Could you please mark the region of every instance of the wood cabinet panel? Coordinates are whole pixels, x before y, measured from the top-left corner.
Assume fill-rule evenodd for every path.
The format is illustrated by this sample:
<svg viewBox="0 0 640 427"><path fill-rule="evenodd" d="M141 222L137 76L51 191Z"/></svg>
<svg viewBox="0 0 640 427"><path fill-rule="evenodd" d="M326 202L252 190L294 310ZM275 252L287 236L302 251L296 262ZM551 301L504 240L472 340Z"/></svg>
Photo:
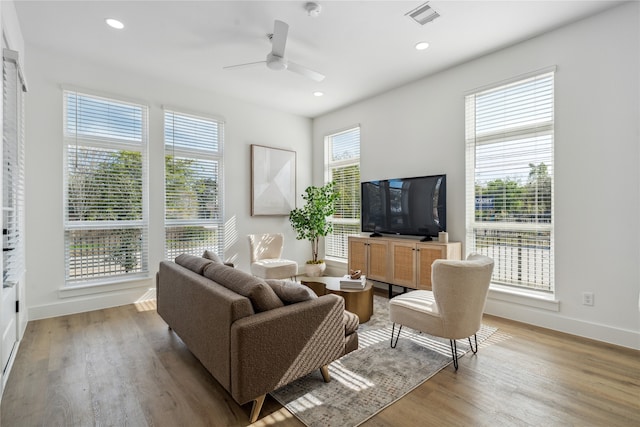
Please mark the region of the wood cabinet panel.
<svg viewBox="0 0 640 427"><path fill-rule="evenodd" d="M445 243L435 242L419 242L408 239L380 237L372 238L351 236L349 240L349 269L360 270L370 279L394 285L417 289L431 289L431 264L438 259L461 259L462 253L462 246L460 242L451 242Z"/></svg>
<svg viewBox="0 0 640 427"><path fill-rule="evenodd" d="M356 270L367 271L367 247L368 239L354 238L349 237L348 242L348 261L349 269Z"/></svg>
<svg viewBox="0 0 640 427"><path fill-rule="evenodd" d="M351 237L349 239L348 269L353 270L359 270L370 279L385 282L387 282L389 277L389 265L388 242L365 238Z"/></svg>
<svg viewBox="0 0 640 427"><path fill-rule="evenodd" d="M397 285L413 287L416 281L415 256L416 258L416 245L412 242L391 242L392 262L392 279L390 282Z"/></svg>
<svg viewBox="0 0 640 427"><path fill-rule="evenodd" d="M446 259L446 248L442 246L430 246L417 244L417 271L418 279L416 284L418 289L424 289L431 290L431 267L434 261L438 259Z"/></svg>
<svg viewBox="0 0 640 427"><path fill-rule="evenodd" d="M369 251L368 258L368 275L367 277L373 280L386 281L389 276L388 272L389 270L388 266L389 262L388 247L388 242L384 241L379 241L374 239L369 241L368 246Z"/></svg>

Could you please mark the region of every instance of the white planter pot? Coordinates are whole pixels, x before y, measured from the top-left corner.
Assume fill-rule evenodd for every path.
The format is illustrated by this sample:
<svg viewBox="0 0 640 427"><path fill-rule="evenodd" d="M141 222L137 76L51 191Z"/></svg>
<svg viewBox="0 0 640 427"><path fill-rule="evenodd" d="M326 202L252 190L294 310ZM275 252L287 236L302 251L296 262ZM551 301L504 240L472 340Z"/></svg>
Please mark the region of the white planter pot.
<svg viewBox="0 0 640 427"><path fill-rule="evenodd" d="M309 277L318 277L322 276L326 268L326 263L322 262L324 263L316 264L305 264L305 275Z"/></svg>

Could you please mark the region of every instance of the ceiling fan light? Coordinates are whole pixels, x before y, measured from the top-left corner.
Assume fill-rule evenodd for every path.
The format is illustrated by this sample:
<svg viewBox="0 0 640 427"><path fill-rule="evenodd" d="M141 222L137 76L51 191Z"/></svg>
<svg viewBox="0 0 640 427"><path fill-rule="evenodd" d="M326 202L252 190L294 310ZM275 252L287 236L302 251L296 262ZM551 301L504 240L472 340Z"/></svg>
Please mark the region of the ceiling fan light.
<svg viewBox="0 0 640 427"><path fill-rule="evenodd" d="M281 71L287 69L287 63L284 58L279 57L272 54L267 55L267 67L273 70L277 71Z"/></svg>

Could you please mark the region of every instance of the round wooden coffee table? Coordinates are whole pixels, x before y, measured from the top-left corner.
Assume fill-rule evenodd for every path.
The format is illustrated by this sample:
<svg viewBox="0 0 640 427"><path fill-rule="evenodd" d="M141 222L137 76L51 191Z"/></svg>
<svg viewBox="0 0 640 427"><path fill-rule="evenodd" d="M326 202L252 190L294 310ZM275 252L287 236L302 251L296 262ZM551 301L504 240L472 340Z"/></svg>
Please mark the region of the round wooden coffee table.
<svg viewBox="0 0 640 427"><path fill-rule="evenodd" d="M301 283L309 287L319 296L321 296L329 293L338 295L343 297L345 301L345 309L358 315L361 324L368 321L373 313L373 286L371 282L367 281L364 289L340 289L340 277L328 277L330 276L314 277L302 276L298 278Z"/></svg>

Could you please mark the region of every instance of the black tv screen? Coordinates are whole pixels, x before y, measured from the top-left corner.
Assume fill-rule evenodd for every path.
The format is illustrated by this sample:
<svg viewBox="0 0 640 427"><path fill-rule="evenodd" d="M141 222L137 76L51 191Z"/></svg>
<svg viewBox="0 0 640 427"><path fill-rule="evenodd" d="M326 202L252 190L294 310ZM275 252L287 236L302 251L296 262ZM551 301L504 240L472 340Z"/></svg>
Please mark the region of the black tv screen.
<svg viewBox="0 0 640 427"><path fill-rule="evenodd" d="M429 237L437 236L439 231L446 231L446 174L428 176L370 181L361 183L361 228L363 232L371 232L375 235L382 234L411 235Z"/></svg>

